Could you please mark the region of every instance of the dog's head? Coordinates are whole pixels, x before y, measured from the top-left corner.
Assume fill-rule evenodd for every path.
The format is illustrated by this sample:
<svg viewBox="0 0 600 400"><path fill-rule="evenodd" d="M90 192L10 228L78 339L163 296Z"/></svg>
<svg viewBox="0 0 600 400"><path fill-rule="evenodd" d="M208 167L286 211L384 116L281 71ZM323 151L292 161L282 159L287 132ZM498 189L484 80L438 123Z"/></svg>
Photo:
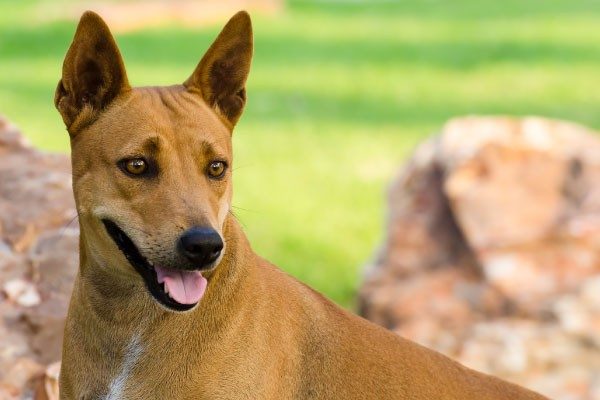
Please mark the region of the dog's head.
<svg viewBox="0 0 600 400"><path fill-rule="evenodd" d="M245 84L252 56L252 30L249 15L241 11L230 20L203 57L192 75L181 85L166 87L130 88L119 50L107 26L98 15L87 11L82 17L64 62L62 77L56 90L55 104L61 114L71 138L74 193L80 220L83 249L96 266L125 279L143 281L150 294L164 307L177 311L188 311L199 302L207 286L206 275L219 264L226 250L224 228L231 202L232 130L242 113L246 99Z"/></svg>

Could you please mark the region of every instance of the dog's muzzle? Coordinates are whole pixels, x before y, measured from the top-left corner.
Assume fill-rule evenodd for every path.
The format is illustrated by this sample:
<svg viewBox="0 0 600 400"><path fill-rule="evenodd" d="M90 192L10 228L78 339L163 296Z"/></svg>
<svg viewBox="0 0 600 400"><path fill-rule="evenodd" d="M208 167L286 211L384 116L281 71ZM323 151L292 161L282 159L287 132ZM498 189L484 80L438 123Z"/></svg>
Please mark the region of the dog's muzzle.
<svg viewBox="0 0 600 400"><path fill-rule="evenodd" d="M186 311L192 309L204 295L208 282L201 272L213 267L221 255L224 245L223 241L218 233L210 228L195 227L188 230L177 241L177 254L185 261L175 267L155 264L143 256L131 238L114 222L104 218L102 221L109 235L126 258L143 279L151 295L162 305L171 310L178 311Z"/></svg>

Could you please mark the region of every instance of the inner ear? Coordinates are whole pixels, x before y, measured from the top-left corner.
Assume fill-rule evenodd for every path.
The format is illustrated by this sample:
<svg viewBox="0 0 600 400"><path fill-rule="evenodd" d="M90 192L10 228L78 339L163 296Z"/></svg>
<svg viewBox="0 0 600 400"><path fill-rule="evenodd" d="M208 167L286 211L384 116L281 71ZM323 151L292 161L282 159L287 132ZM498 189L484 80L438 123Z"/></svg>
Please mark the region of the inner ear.
<svg viewBox="0 0 600 400"><path fill-rule="evenodd" d="M103 73L100 65L92 59L88 59L82 69L81 77L82 85L87 90L83 90L82 93L81 101L85 103L91 102L92 98L96 97L104 84L104 80L102 77ZM105 99L97 99L100 100L107 100Z"/></svg>
<svg viewBox="0 0 600 400"><path fill-rule="evenodd" d="M91 123L101 110L107 106L121 93L129 89L128 81L120 52L107 26L101 18L95 13L88 11L81 18L72 43L65 57L62 76L55 93L55 104L61 114L68 129L71 134L87 124Z"/></svg>
<svg viewBox="0 0 600 400"><path fill-rule="evenodd" d="M226 25L203 57L193 73L184 83L188 90L199 92L205 102L227 121L233 127L239 120L246 102L246 92L245 87L250 68L253 49L253 42L251 21L248 13L242 11L234 15Z"/></svg>

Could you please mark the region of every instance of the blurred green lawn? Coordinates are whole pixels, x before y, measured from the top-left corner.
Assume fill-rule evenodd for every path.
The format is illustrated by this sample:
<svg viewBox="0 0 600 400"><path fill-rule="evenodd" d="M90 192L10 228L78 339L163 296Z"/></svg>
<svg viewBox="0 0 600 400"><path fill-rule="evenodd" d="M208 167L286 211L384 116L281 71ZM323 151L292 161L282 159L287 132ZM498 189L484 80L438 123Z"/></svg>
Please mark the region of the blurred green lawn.
<svg viewBox="0 0 600 400"><path fill-rule="evenodd" d="M249 85L249 104L235 135L235 211L259 253L348 308L352 306L364 264L369 262L383 234L385 187L404 158L420 139L440 128L446 119L461 114L534 114L569 119L600 128L600 91L596 86L600 72L600 2L559 0L505 0L501 2L474 0L431 1L292 1L281 17L254 17L256 52ZM0 1L0 111L18 124L34 143L48 150L68 151L67 136L52 103L54 88L60 74L62 59L74 32L75 22L38 23L30 18L36 11L37 1ZM173 26L117 35L131 81L134 85L169 84L185 80L221 26L192 30Z"/></svg>

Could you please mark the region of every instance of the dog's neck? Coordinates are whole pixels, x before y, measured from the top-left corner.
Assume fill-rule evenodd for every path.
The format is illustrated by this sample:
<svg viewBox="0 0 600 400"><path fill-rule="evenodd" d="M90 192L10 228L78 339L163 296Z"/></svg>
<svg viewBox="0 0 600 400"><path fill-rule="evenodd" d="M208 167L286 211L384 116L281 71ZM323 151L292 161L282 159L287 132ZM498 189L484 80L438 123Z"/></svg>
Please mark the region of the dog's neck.
<svg viewBox="0 0 600 400"><path fill-rule="evenodd" d="M107 268L87 254L84 229L81 230L80 247L80 269L71 300L79 305L73 310L75 319L85 324L85 329L99 337L99 345L113 345L117 342L127 342L135 334L148 335L165 324L177 323L178 334L184 334L183 330L188 329L207 333L207 338L225 327L229 319L234 318L231 312L241 313L246 307L242 306L252 292L248 287L253 277L252 264L248 258L255 257L245 236L234 217L228 215L223 231L226 243L226 250L222 260L215 270L205 275L209 283L205 295L194 309L188 312L175 312L164 309L152 298L141 280L135 281L121 277L115 268ZM241 305L232 307L233 302Z"/></svg>

